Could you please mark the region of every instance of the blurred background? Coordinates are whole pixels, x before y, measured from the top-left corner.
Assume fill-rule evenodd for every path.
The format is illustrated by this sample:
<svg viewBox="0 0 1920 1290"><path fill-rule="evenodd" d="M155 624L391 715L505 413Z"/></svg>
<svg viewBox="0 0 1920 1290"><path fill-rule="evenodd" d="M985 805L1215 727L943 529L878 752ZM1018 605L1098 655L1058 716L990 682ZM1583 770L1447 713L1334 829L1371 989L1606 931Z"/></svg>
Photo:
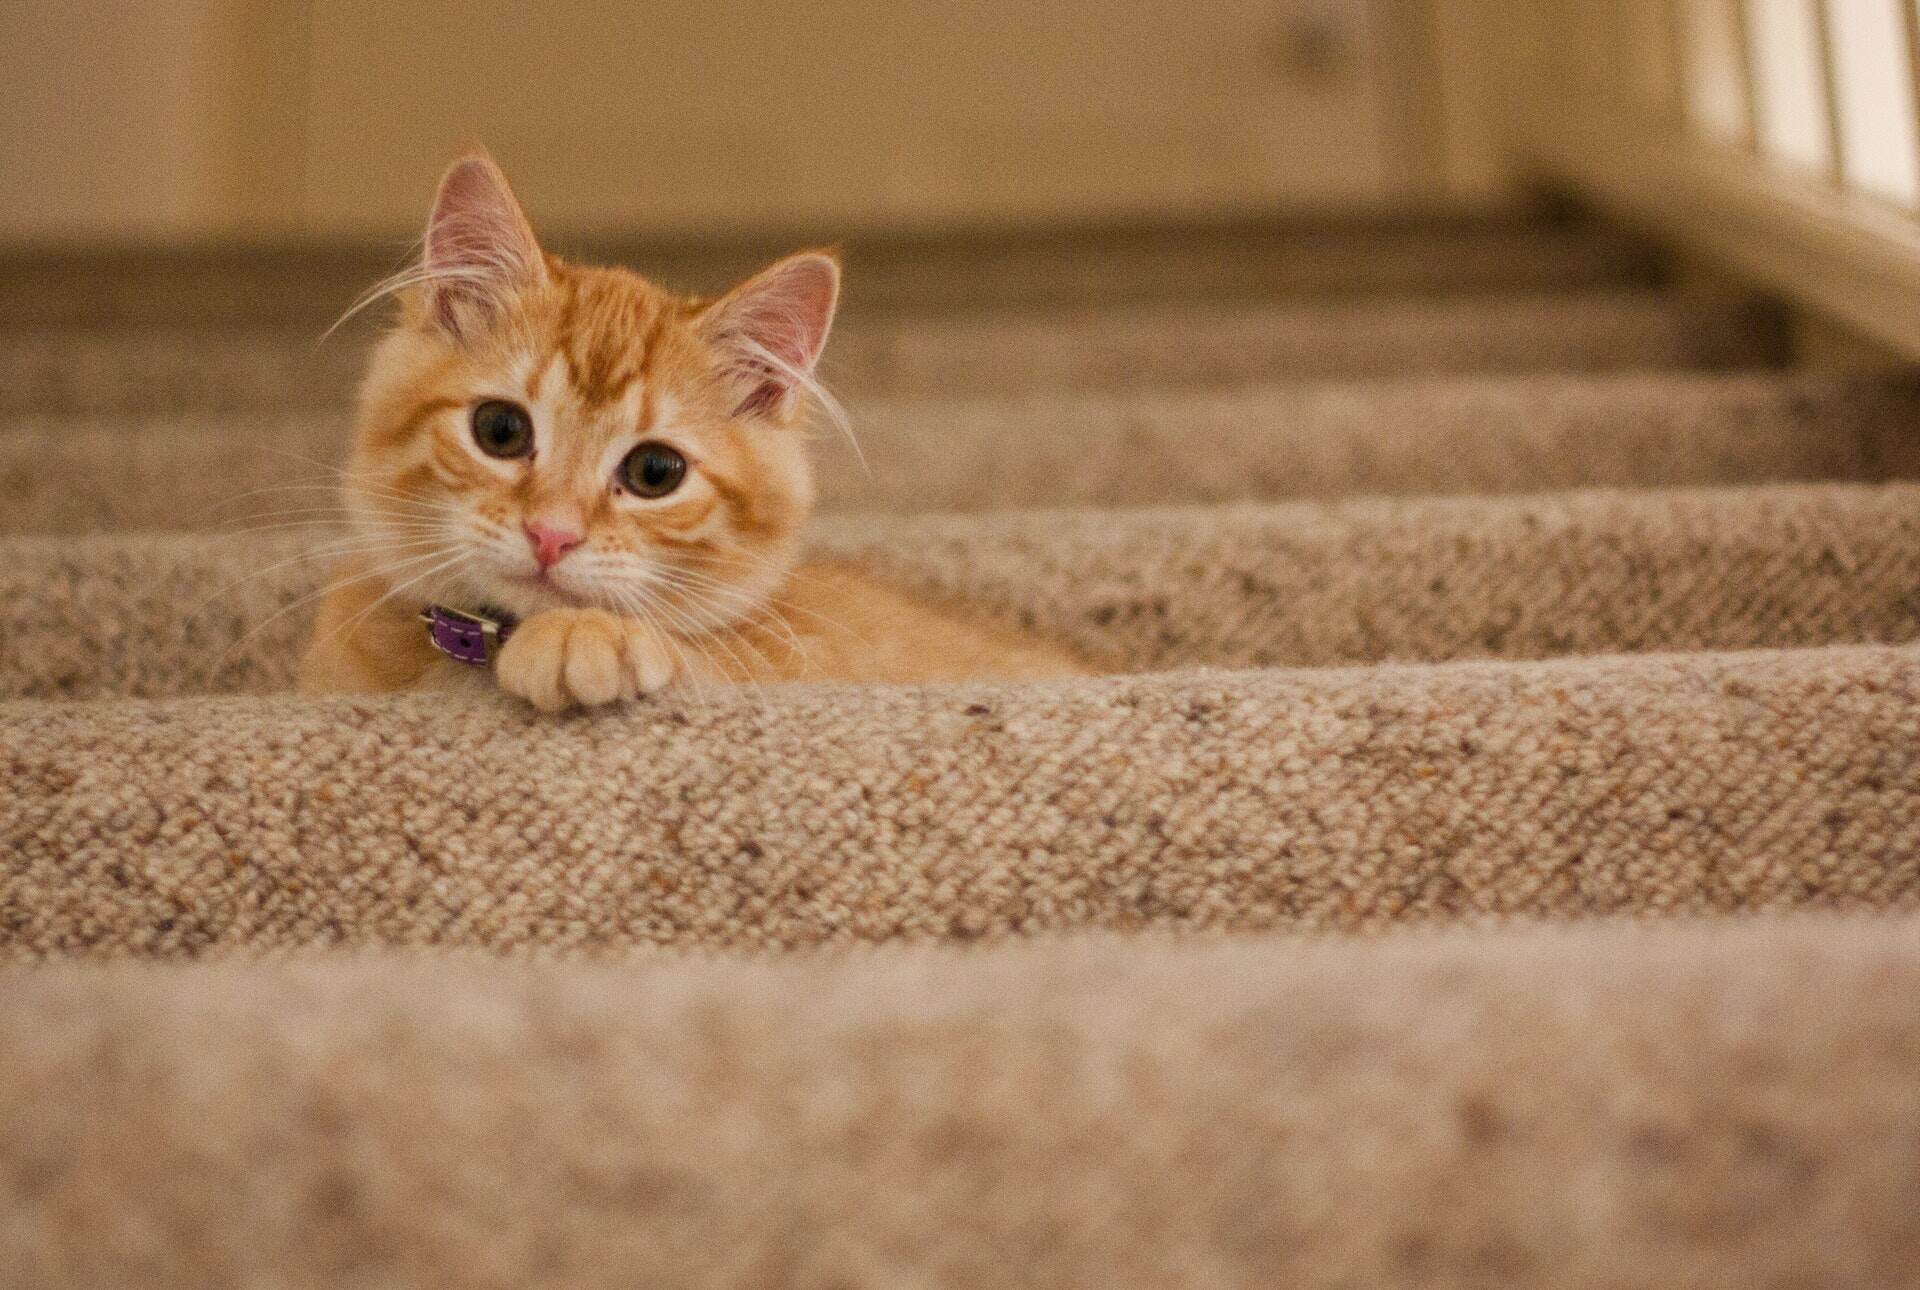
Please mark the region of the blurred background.
<svg viewBox="0 0 1920 1290"><path fill-rule="evenodd" d="M1097 237L1220 231L1240 237L1240 252L1190 242L1185 260L1142 245L1132 257L1174 295L1200 264L1214 289L1245 276L1230 255L1276 255L1306 230L1580 215L1647 238L1677 265L1762 289L1908 357L1920 356L1920 0L1209 0L1174 6L1147 0L990 0L937 4L822 0L801 10L757 0L560 0L540 5L445 0L19 0L0 8L0 67L9 95L0 127L0 249L10 326L150 317L318 318L405 258L448 159L479 144L500 158L550 247L685 272L671 282L709 287L776 247L831 241L853 252L856 290L874 266L923 264L941 246L954 273L1001 273L996 299L1020 301L1034 265L1069 263ZM944 300L951 280L927 281L920 295Z"/></svg>
<svg viewBox="0 0 1920 1290"><path fill-rule="evenodd" d="M715 232L932 230L1284 211L1346 211L1487 200L1500 190L1501 168L1472 101L1473 33L1484 6L1434 0L1074 0L899 4L883 0L820 0L802 9L758 0L557 0L537 5L447 0L15 0L0 9L0 66L9 94L0 132L0 245L18 248L92 243L390 239L417 232L439 172L460 149L481 141L500 157L541 226L564 235L703 235Z"/></svg>

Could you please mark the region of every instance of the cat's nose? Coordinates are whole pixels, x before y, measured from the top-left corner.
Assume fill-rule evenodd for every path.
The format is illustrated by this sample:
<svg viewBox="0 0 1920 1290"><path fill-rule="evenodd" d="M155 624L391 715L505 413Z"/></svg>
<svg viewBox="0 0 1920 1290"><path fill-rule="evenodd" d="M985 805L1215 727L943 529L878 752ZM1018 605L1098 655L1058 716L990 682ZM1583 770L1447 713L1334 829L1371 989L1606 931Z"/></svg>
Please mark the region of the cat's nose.
<svg viewBox="0 0 1920 1290"><path fill-rule="evenodd" d="M550 568L583 541L582 535L573 530L537 522L528 522L522 526L533 548L536 559L542 570Z"/></svg>

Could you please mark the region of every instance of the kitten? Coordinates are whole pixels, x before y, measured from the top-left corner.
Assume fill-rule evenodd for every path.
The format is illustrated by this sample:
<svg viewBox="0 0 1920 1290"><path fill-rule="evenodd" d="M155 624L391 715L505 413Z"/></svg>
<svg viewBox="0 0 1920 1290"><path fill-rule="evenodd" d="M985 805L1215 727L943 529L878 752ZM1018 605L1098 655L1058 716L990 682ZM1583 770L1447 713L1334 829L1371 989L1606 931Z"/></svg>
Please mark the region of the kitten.
<svg viewBox="0 0 1920 1290"><path fill-rule="evenodd" d="M830 253L804 252L782 260L715 301L675 296L624 270L575 266L544 254L497 165L483 156L458 161L439 185L420 265L389 286L402 299L399 323L375 350L364 384L344 497L355 553L322 603L300 673L307 692L400 690L484 672L441 654L420 615L427 605L488 614L511 626L492 663L499 687L545 710L610 703L684 683L792 680L910 681L1074 675L1084 668L1066 652L915 601L851 569L797 562L799 540L814 494L801 421L807 401L824 398L813 376L837 303L840 265Z"/></svg>

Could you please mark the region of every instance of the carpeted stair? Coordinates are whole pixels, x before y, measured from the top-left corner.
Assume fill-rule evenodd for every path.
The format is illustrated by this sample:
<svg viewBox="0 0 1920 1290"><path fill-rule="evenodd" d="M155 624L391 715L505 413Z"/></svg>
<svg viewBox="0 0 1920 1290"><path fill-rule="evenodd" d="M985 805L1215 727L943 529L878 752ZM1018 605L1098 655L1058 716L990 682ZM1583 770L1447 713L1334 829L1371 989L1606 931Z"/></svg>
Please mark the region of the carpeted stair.
<svg viewBox="0 0 1920 1290"><path fill-rule="evenodd" d="M1920 379L1796 366L1779 309L1664 282L1649 250L1603 229L1518 219L855 244L848 320L832 351L868 464L828 442L817 548L1075 645L1113 674L1052 684L695 691L616 711L551 720L495 697L298 698L287 691L325 536L301 522L332 485L362 328L316 346L324 315L381 267L365 252L70 258L14 265L0 345L0 1029L0 1286L1915 1285L1920 1272ZM701 286L760 250L648 249L644 266Z"/></svg>

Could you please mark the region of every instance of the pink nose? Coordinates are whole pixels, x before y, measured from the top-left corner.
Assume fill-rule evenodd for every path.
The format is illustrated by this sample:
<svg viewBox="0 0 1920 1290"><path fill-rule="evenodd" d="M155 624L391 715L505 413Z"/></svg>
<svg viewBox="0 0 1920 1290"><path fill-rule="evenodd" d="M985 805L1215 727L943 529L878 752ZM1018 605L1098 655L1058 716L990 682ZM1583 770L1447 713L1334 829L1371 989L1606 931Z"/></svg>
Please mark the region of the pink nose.
<svg viewBox="0 0 1920 1290"><path fill-rule="evenodd" d="M523 526L529 540L533 546L537 562L542 570L549 568L582 543L582 537L579 533L531 521Z"/></svg>

